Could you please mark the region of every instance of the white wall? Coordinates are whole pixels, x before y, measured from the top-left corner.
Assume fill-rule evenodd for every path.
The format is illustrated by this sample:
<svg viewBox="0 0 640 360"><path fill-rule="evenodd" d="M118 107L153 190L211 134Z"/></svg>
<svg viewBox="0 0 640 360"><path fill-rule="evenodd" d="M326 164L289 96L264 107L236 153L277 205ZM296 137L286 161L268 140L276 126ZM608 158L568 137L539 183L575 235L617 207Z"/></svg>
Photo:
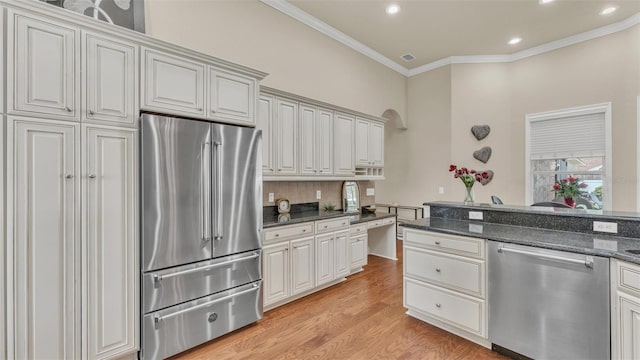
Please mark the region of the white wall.
<svg viewBox="0 0 640 360"><path fill-rule="evenodd" d="M149 35L214 56L268 72L264 85L380 117L386 109L394 109L406 119L406 89L407 79L402 75L390 69L256 0L245 1L145 0L146 31Z"/></svg>

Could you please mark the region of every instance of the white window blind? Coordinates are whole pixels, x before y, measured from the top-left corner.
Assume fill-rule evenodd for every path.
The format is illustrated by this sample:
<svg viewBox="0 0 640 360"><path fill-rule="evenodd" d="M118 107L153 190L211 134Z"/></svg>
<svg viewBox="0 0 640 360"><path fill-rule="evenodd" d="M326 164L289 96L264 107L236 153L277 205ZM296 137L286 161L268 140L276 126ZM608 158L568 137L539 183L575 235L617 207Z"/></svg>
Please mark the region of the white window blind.
<svg viewBox="0 0 640 360"><path fill-rule="evenodd" d="M530 121L530 158L533 160L544 159L556 159L561 158L582 157L605 156L605 112L592 114L543 120Z"/></svg>

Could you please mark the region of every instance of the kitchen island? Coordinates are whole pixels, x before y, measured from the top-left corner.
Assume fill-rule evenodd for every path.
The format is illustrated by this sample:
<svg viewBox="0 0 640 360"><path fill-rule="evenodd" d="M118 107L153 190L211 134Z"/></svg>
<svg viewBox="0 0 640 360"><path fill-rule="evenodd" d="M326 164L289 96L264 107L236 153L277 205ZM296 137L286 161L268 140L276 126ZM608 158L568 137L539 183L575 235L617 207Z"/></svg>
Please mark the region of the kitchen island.
<svg viewBox="0 0 640 360"><path fill-rule="evenodd" d="M487 347L512 355L509 351L535 358L576 356L587 358L639 358L640 333L640 256L634 251L640 249L640 214L598 211L481 204L476 205L442 202L427 203L431 217L404 224L404 303L409 315L445 329Z"/></svg>

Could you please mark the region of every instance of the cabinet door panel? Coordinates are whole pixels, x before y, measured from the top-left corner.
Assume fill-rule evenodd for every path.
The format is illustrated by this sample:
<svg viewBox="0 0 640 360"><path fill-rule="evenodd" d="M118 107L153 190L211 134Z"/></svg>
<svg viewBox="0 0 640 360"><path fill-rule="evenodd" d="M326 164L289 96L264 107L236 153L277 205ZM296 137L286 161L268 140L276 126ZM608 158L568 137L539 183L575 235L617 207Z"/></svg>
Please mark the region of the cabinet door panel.
<svg viewBox="0 0 640 360"><path fill-rule="evenodd" d="M289 247L289 242L284 242L286 243L267 246L263 247L264 275L264 306L272 304L285 299L290 296L290 276Z"/></svg>
<svg viewBox="0 0 640 360"><path fill-rule="evenodd" d="M276 150L275 152L276 131L274 113L274 97L264 95L260 97L258 104L258 112L256 118L256 128L262 130L262 161L263 175L273 175L276 171L275 156Z"/></svg>
<svg viewBox="0 0 640 360"><path fill-rule="evenodd" d="M28 17L18 12L9 11L7 54L8 61L8 110L12 113L29 113L40 116L45 115L65 119L78 120L79 112L77 108L79 93L79 48L77 43L78 31L58 24L54 24L35 18Z"/></svg>
<svg viewBox="0 0 640 360"><path fill-rule="evenodd" d="M367 166L371 165L369 155L370 150L369 149L370 146L369 141L369 132L370 122L366 120L360 119L357 118L355 128L356 160L356 166Z"/></svg>
<svg viewBox="0 0 640 360"><path fill-rule="evenodd" d="M316 237L316 285L318 286L331 281L334 279L334 238L333 233Z"/></svg>
<svg viewBox="0 0 640 360"><path fill-rule="evenodd" d="M143 48L145 69L143 71L144 101L142 105L145 109L168 112L172 114L204 116L204 87L205 65L200 63Z"/></svg>
<svg viewBox="0 0 640 360"><path fill-rule="evenodd" d="M318 122L317 131L317 167L320 175L333 175L333 159L334 155L333 138L333 112L327 110L319 109L317 121Z"/></svg>
<svg viewBox="0 0 640 360"><path fill-rule="evenodd" d="M278 134L277 147L278 175L297 175L298 134L297 130L298 118L298 104L293 102L282 99L277 99L277 124Z"/></svg>
<svg viewBox="0 0 640 360"><path fill-rule="evenodd" d="M350 251L351 245L349 241L349 229L344 231L336 232L335 235L334 245L335 269L335 278L344 277L350 273Z"/></svg>
<svg viewBox="0 0 640 360"><path fill-rule="evenodd" d="M619 321L620 327L620 354L622 359L636 359L640 358L640 299L624 295L620 296L623 293L618 292L619 296L619 304L620 317Z"/></svg>
<svg viewBox="0 0 640 360"><path fill-rule="evenodd" d="M384 125L376 123L372 123L370 129L369 150L370 148L369 160L371 161L371 165L378 166L384 166Z"/></svg>
<svg viewBox="0 0 640 360"><path fill-rule="evenodd" d="M350 238L351 247L350 249L351 269L358 268L363 266L367 264L367 235L365 234Z"/></svg>
<svg viewBox="0 0 640 360"><path fill-rule="evenodd" d="M257 80L237 75L231 74L210 68L210 83L209 92L211 108L209 116L218 119L244 123L252 125L255 124L254 117L254 111L256 99Z"/></svg>
<svg viewBox="0 0 640 360"><path fill-rule="evenodd" d="M138 319L137 306L138 290L137 271L138 267L137 214L136 170L135 155L137 132L85 126L83 133L85 156L86 189L83 208L86 216L83 222L87 252L87 285L88 295L86 309L88 319L86 331L88 335L88 349L90 358L98 358L135 351L137 347L135 335Z"/></svg>
<svg viewBox="0 0 640 360"><path fill-rule="evenodd" d="M102 121L122 125L133 125L137 117L136 105L137 93L137 47L133 44L91 33L84 34L86 54L84 72L84 84L86 100L86 111L82 114L90 121Z"/></svg>
<svg viewBox="0 0 640 360"><path fill-rule="evenodd" d="M8 356L21 359L32 358L55 358L66 359L79 357L80 284L79 277L80 254L79 237L79 190L77 146L79 138L78 125L52 122L40 122L9 118L8 133L10 137L8 156L9 181L8 185L10 213L10 223L8 251L12 254L8 268L13 270L9 286L14 292L8 295L13 298L13 324L8 325L15 337Z"/></svg>
<svg viewBox="0 0 640 360"><path fill-rule="evenodd" d="M300 105L299 114L299 126L300 130L299 134L299 147L300 169L300 175L316 175L318 171L316 164L316 120L317 110L316 108L304 105Z"/></svg>
<svg viewBox="0 0 640 360"><path fill-rule="evenodd" d="M334 175L340 175L353 176L355 171L354 162L354 151L355 147L354 138L354 128L355 118L351 116L342 114L336 114L334 121Z"/></svg>
<svg viewBox="0 0 640 360"><path fill-rule="evenodd" d="M292 290L292 295L298 294L313 288L315 284L315 264L314 260L315 256L314 245L314 238L312 237L291 241L291 268Z"/></svg>

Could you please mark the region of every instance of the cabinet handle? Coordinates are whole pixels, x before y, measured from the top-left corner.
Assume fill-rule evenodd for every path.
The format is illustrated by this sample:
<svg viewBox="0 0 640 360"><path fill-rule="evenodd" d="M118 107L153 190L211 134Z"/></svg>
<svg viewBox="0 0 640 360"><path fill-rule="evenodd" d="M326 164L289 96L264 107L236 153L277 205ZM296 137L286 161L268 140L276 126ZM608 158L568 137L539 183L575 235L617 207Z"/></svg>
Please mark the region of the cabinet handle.
<svg viewBox="0 0 640 360"><path fill-rule="evenodd" d="M306 233L306 229L302 229L303 234L305 231Z"/></svg>
<svg viewBox="0 0 640 360"><path fill-rule="evenodd" d="M65 177L67 179L72 179L73 177L73 175L71 174L66 174Z"/></svg>
<svg viewBox="0 0 640 360"><path fill-rule="evenodd" d="M440 303L436 303L436 307L439 308L441 307L441 304Z"/></svg>
<svg viewBox="0 0 640 360"><path fill-rule="evenodd" d="M359 228L355 231L360 232L362 230Z"/></svg>
<svg viewBox="0 0 640 360"><path fill-rule="evenodd" d="M91 179L95 179L96 177L96 175L94 174L90 174L87 176Z"/></svg>
<svg viewBox="0 0 640 360"><path fill-rule="evenodd" d="M440 273L441 271L441 269L439 268L434 269L436 270L436 272Z"/></svg>
<svg viewBox="0 0 640 360"><path fill-rule="evenodd" d="M440 245L440 241L436 240L435 243L436 245Z"/></svg>
<svg viewBox="0 0 640 360"><path fill-rule="evenodd" d="M72 112L73 111L70 107L66 106L65 109L67 112Z"/></svg>
<svg viewBox="0 0 640 360"><path fill-rule="evenodd" d="M342 225L346 225L346 223L344 222L342 222Z"/></svg>
<svg viewBox="0 0 640 360"><path fill-rule="evenodd" d="M277 232L275 235L275 237L279 237L280 236Z"/></svg>

